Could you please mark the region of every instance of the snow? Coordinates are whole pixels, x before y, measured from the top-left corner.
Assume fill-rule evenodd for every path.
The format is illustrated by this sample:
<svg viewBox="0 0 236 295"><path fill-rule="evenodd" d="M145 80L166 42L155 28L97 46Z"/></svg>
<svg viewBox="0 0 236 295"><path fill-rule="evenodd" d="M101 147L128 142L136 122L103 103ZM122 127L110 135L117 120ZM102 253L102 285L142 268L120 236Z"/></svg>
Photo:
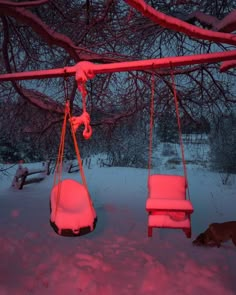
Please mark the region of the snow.
<svg viewBox="0 0 236 295"><path fill-rule="evenodd" d="M208 294L213 291L215 295L236 295L236 249L231 241L223 244L221 248L192 246L192 241L198 234L206 229L210 223L235 220L235 180L228 186L221 184L219 175L196 163L187 165L189 185L194 211L192 215L192 225L193 235L192 240L187 239L180 229L154 229L153 238L147 238L148 217L145 208L147 193L147 182L148 172L144 169L113 167L105 167L101 168L96 165L98 159L92 158L91 169L85 168L86 179L98 218L96 229L89 234L79 237L63 237L56 234L50 225L49 197L53 184L53 175L47 176L43 182L24 186L23 190L18 190L10 186L17 167L12 167L8 175L0 175L0 294L4 295L79 294L94 295L98 294L111 295L135 294L139 295L160 294L171 295L194 294ZM207 146L202 144L202 150L198 145L198 151L191 145L185 147L186 161L196 159L206 161L207 153ZM180 174L183 168L177 165L171 167L167 157L161 156L159 151L158 168L168 174ZM64 172L64 177L81 181L78 173L68 174ZM27 164L28 169L35 169L36 164Z"/></svg>
<svg viewBox="0 0 236 295"><path fill-rule="evenodd" d="M58 226L59 232L63 229L70 229L75 232L75 231L79 231L80 228L89 226L91 231L93 230L93 225L96 214L90 200L89 194L85 187L77 181L70 179L65 179L54 186L52 190L50 199L51 209L51 215L50 220Z"/></svg>
<svg viewBox="0 0 236 295"><path fill-rule="evenodd" d="M178 220L178 222L174 221L171 217L172 216L164 215L150 215L148 218L148 224L150 227L154 227L173 228L178 228L180 229L185 228L189 229L191 227L189 218L186 218L182 220Z"/></svg>
<svg viewBox="0 0 236 295"><path fill-rule="evenodd" d="M156 198L150 197L149 199L148 197L146 204L146 208L147 210L158 209L164 209L168 210L172 209L174 210L178 210L182 209L183 210L187 210L192 211L193 209L193 208L190 201L186 200L167 199L161 198Z"/></svg>

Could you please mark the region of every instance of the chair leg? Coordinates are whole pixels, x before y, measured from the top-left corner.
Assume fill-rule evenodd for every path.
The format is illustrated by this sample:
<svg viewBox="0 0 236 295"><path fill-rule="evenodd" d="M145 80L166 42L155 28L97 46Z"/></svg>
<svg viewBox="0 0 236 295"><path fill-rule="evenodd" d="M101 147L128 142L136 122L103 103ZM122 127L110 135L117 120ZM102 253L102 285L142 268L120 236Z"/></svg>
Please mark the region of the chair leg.
<svg viewBox="0 0 236 295"><path fill-rule="evenodd" d="M152 227L149 227L148 225L148 237L152 237Z"/></svg>
<svg viewBox="0 0 236 295"><path fill-rule="evenodd" d="M183 229L184 232L187 238L191 238L191 228L187 229Z"/></svg>

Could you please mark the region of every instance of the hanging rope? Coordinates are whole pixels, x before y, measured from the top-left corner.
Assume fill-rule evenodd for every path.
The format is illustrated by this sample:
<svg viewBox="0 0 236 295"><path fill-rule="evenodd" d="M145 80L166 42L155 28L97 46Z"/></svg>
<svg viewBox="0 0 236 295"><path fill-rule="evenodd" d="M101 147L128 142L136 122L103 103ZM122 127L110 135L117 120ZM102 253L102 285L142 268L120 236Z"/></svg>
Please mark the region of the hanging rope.
<svg viewBox="0 0 236 295"><path fill-rule="evenodd" d="M65 106L64 111L64 116L60 141L58 154L55 171L53 187L57 186L57 190L56 205L54 219L55 220L58 207L60 201L61 189L62 172L63 168L63 161L65 142L66 129L67 119L70 112L69 92L68 85L68 78L66 77L65 76L63 85L64 89Z"/></svg>
<svg viewBox="0 0 236 295"><path fill-rule="evenodd" d="M69 119L73 141L76 154L78 164L81 176L82 182L87 192L88 199L91 210L93 210L93 206L92 201L90 197L88 188L84 171L83 166L82 159L80 154L79 147L78 143L76 139L76 130L74 128L73 123L71 119L72 119L70 112L69 114Z"/></svg>
<svg viewBox="0 0 236 295"><path fill-rule="evenodd" d="M71 118L72 118L70 114L69 115L69 119L70 123L71 131L72 136L75 149L77 159L79 168L81 175L82 182L88 192L88 189L85 176L80 153L77 140L76 139L75 131L73 125Z"/></svg>
<svg viewBox="0 0 236 295"><path fill-rule="evenodd" d="M70 113L69 114L69 119L71 130L71 132L73 140L78 164L81 176L82 182L88 194L89 203L92 209L92 201L89 195L88 187L87 184L84 172L83 166L78 143L76 139L76 131L82 123L85 127L84 132L83 130L83 135L85 139L89 139L91 137L92 133L92 129L90 125L90 117L86 109L86 98L87 96L86 83L78 83L78 88L81 93L82 99L83 112L81 116L76 117L72 117Z"/></svg>
<svg viewBox="0 0 236 295"><path fill-rule="evenodd" d="M152 166L152 150L153 138L153 134L154 116L154 103L155 85L155 81L154 72L152 73L151 82L151 93L150 110L150 124L149 141L149 146L148 163L148 177L150 177Z"/></svg>
<svg viewBox="0 0 236 295"><path fill-rule="evenodd" d="M186 180L187 189L189 198L190 200L190 196L188 182L187 171L185 158L184 151L184 146L182 136L182 131L180 117L179 110L177 93L176 88L174 76L174 73L172 69L171 71L171 75L172 85L174 97L176 114L178 127L179 141L181 149L182 161L184 171L184 175Z"/></svg>
<svg viewBox="0 0 236 295"><path fill-rule="evenodd" d="M62 129L58 154L55 171L54 177L54 181L53 186L54 188L57 184L58 185L56 201L56 206L55 210L54 219L55 220L58 207L60 199L61 189L62 172L63 166L63 162L64 150L65 142L66 128L67 118L70 111L69 105L69 101L67 100L65 105L64 116L63 124Z"/></svg>
<svg viewBox="0 0 236 295"><path fill-rule="evenodd" d="M86 82L78 82L78 90L80 91L82 98L82 102L83 112L86 112L86 101L87 93L86 86Z"/></svg>
<svg viewBox="0 0 236 295"><path fill-rule="evenodd" d="M86 99L87 93L86 86L85 82L78 82L78 90L80 91L82 98L82 103L83 113L79 116L74 117L70 117L70 121L72 124L74 132L75 133L79 127L79 126L84 125L83 137L86 139L89 139L92 135L92 128L90 124L90 116L86 109Z"/></svg>
<svg viewBox="0 0 236 295"><path fill-rule="evenodd" d="M55 171L54 182L54 186L58 185L56 201L54 220L56 219L56 215L57 213L60 200L61 190L62 171L63 165L63 159L65 142L66 128L67 121L69 118L71 132L72 136L78 164L83 186L84 186L87 192L88 199L91 209L93 209L92 201L89 194L88 188L84 171L81 157L77 140L76 139L76 131L78 127L82 124L86 127L82 135L87 139L91 137L92 131L90 124L90 117L86 110L86 93L87 95L86 89L84 84L83 87L83 91L80 89L82 91L83 113L80 117L71 117L70 104L68 90L68 85L66 77L64 82L65 102L66 100L65 107L65 111L62 129L59 148L57 162Z"/></svg>

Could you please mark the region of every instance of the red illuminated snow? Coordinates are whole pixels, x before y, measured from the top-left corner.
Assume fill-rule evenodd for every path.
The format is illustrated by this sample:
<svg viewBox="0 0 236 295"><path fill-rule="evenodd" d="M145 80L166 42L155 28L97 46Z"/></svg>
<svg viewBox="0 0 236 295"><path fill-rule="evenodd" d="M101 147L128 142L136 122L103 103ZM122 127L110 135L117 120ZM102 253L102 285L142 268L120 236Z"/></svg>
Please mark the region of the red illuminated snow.
<svg viewBox="0 0 236 295"><path fill-rule="evenodd" d="M140 169L116 168L99 168L92 162L92 169L85 169L88 184L98 218L97 228L93 232L85 236L70 238L57 235L50 226L49 200L54 176L50 176L40 183L25 186L22 191L11 188L11 177L1 178L0 197L0 295L21 295L30 294L37 295L66 294L75 295L79 294L94 295L100 294L109 295L126 295L135 294L139 295L164 294L170 295L181 294L209 294L214 290L215 295L234 295L236 288L236 251L234 245L230 242L225 244L220 248L204 248L192 246L191 240L187 239L181 230L154 229L152 238L147 238L147 213L145 207L147 192L147 171ZM193 227L193 238L207 227L210 222L215 221L219 222L235 218L235 184L231 187L226 187L221 185L217 174L211 173L203 169L188 167L189 183L191 191L191 199L196 209L192 219ZM78 174L69 174L73 179L78 180Z"/></svg>

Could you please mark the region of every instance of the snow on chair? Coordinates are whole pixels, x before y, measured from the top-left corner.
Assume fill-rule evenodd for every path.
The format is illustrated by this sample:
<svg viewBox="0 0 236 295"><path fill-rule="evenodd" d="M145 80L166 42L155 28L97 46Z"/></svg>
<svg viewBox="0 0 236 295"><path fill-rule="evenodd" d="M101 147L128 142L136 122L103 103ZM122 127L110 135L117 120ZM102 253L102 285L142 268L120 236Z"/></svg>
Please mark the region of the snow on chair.
<svg viewBox="0 0 236 295"><path fill-rule="evenodd" d="M148 213L148 236L151 237L152 235L153 228L170 228L181 229L186 233L187 238L191 238L191 215L193 212L193 207L190 201L190 196L188 188L186 164L184 157L184 151L179 113L178 108L178 103L176 91L174 83L174 79L172 74L173 89L179 133L179 137L184 171L184 176L176 175L155 174L151 175L152 144L153 138L153 128L154 106L154 75L152 75L152 84L150 126L149 158L148 165L148 197L146 201L146 209ZM189 198L187 201L187 194Z"/></svg>
<svg viewBox="0 0 236 295"><path fill-rule="evenodd" d="M146 203L146 209L148 213L148 236L151 237L153 228L170 228L183 229L187 237L190 238L191 236L191 214L193 211L192 203L188 200L186 200L186 193L187 185L186 180L184 176L170 175L150 175L148 179L148 197Z"/></svg>

